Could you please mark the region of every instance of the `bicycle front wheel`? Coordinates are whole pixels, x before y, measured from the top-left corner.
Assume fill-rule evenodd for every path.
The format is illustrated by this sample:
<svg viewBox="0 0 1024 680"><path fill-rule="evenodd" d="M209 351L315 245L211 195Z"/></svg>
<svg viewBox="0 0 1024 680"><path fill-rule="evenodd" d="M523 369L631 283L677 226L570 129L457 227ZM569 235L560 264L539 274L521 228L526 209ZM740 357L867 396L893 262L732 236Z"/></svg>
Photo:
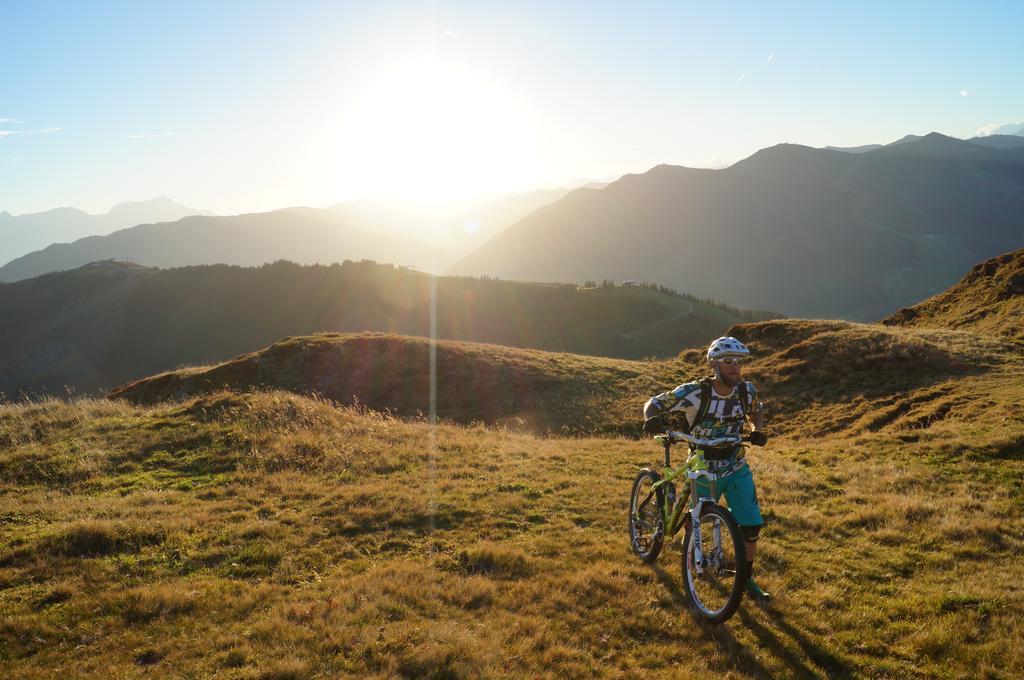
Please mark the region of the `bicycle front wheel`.
<svg viewBox="0 0 1024 680"><path fill-rule="evenodd" d="M684 585L688 596L700 615L712 623L721 623L729 619L735 612L741 601L745 584L748 579L744 541L739 526L731 512L721 506L709 504L703 508L700 524L700 553L698 557L696 534L692 526L688 526L683 545L682 568Z"/></svg>

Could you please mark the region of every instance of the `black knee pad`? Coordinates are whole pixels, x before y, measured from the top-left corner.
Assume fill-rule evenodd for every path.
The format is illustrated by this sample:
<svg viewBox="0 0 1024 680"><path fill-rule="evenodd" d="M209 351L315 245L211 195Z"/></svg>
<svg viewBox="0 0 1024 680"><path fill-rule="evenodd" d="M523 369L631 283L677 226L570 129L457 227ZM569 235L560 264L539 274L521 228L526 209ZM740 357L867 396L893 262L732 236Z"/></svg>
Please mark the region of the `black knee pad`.
<svg viewBox="0 0 1024 680"><path fill-rule="evenodd" d="M755 543L757 542L762 525L756 525L752 526L741 526L740 529L746 542L751 543Z"/></svg>

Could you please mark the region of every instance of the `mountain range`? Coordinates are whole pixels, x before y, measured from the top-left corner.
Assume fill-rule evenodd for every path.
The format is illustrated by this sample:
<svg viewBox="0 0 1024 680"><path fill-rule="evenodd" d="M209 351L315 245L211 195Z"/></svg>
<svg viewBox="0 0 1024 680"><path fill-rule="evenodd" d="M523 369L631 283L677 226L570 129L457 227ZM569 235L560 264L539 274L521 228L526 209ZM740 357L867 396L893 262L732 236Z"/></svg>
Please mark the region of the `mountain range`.
<svg viewBox="0 0 1024 680"><path fill-rule="evenodd" d="M877 320L948 287L972 264L1024 245L1024 136L998 135L961 140L934 133L924 136L908 135L888 145L822 150L787 144L764 149L728 168L713 170L663 166L604 185L523 193L497 198L459 209L371 202L342 203L325 209L299 208L228 217L197 216L135 227L47 247L0 266L0 281L16 281L105 259L120 259L158 267L221 263L250 266L284 259L307 264L366 259L412 266L423 271L492 276L525 281L648 280L746 308L774 309L791 316ZM421 234L430 245L408 235Z"/></svg>
<svg viewBox="0 0 1024 680"><path fill-rule="evenodd" d="M283 259L304 263L332 263L361 258L382 260L428 270L445 260L442 251L408 237L400 238L338 223L336 217L323 211L306 213L281 210L272 212L229 216L191 216L172 222L139 225L104 236L90 236L68 244L54 244L40 251L16 259L0 268L0 282L14 282L50 272L73 269L92 262L113 259L129 261L152 267L166 267L223 263L246 266L258 265Z"/></svg>
<svg viewBox="0 0 1024 680"><path fill-rule="evenodd" d="M997 134L973 137L965 140L973 144L1004 148L1013 148L1024 146L1024 126L1018 132L1011 134ZM885 147L917 141L924 137L920 135L908 134L896 141L886 144L871 144L849 147L827 146L823 149L841 151L851 153L864 153Z"/></svg>
<svg viewBox="0 0 1024 680"><path fill-rule="evenodd" d="M55 243L70 242L86 236L106 234L116 230L143 223L171 221L190 215L208 215L212 213L178 204L165 196L145 201L127 202L116 205L105 215L90 214L76 208L66 207L40 212L15 216L5 211L0 213L0 263L5 263L13 259Z"/></svg>
<svg viewBox="0 0 1024 680"><path fill-rule="evenodd" d="M449 271L458 274L486 274L511 279L546 281L606 277L651 280L746 307L776 309L790 316L876 320L945 289L977 262L1024 245L1024 147L980 144L933 133L859 154L787 144L764 149L726 169L707 170L661 165L641 175L628 175L598 191L578 190L500 233Z"/></svg>
<svg viewBox="0 0 1024 680"><path fill-rule="evenodd" d="M498 196L461 206L420 204L380 201L360 201L336 204L327 208L294 207L271 212L222 217L204 216L179 219L180 215L142 219L142 212L118 210L123 228L107 236L108 229L96 229L69 243L62 242L71 238L54 238L52 245L16 258L0 268L0 282L12 282L55 271L72 269L94 261L118 259L159 267L222 263L249 266L285 259L306 264L330 264L348 259L369 259L413 266L424 271L441 272L458 259L471 252L497 232L547 204L564 196L570 189L551 189ZM53 212L30 216L40 225L51 224ZM12 221L12 228L34 229L33 223ZM48 232L41 225L35 231L40 235ZM80 231L89 227L84 223L75 226Z"/></svg>

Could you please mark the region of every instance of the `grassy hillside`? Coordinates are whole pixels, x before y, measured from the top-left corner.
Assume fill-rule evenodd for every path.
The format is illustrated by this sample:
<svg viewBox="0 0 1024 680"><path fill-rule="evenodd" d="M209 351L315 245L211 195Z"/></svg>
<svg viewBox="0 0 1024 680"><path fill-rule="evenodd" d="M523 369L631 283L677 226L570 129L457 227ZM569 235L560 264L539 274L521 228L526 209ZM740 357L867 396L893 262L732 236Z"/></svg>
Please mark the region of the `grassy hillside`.
<svg viewBox="0 0 1024 680"><path fill-rule="evenodd" d="M647 396L701 371L699 349L666 361L628 361L446 341L436 346L438 425L415 413L429 408L431 352L426 340L379 334L295 337L221 365L172 372L123 387L113 399L0 403L0 676L26 678L154 675L235 678L723 677L1012 678L1024 675L1024 401L1024 350L1019 344L972 331L798 320L739 324L730 330L750 345L757 358L748 368L768 403L769 446L749 452L766 521L759 549L758 579L777 599L766 608L747 602L727 625L709 628L689 614L674 546L651 568L631 556L626 535L627 494L638 467L657 463L662 451L649 440L621 436L639 429L639 406Z"/></svg>
<svg viewBox="0 0 1024 680"><path fill-rule="evenodd" d="M749 345L757 358L745 370L771 401L779 428L798 437L814 437L823 432L852 434L880 431L896 432L926 428L941 420L992 425L1011 415L1024 375L1020 348L1008 348L1003 341L966 332L932 328L894 328L877 325L793 320L740 325L730 331Z"/></svg>
<svg viewBox="0 0 1024 680"><path fill-rule="evenodd" d="M371 262L348 262L328 267L279 263L256 268L217 266L158 270L122 262L100 262L75 270L0 286L0 317L6 321L0 333L0 393L43 392L63 394L65 385L87 393L188 364L220 361L263 347L281 338L325 331L377 331L430 336L433 312L438 337L618 357L673 356L682 347L706 344L736 322L770 318L772 314L748 312L668 291L639 286L582 288L574 284L541 284L455 277L438 277Z"/></svg>
<svg viewBox="0 0 1024 680"><path fill-rule="evenodd" d="M958 331L888 327L839 321L780 320L733 326L729 331L749 344L756 358L745 371L770 403L775 431L801 437L827 432L896 431L946 419L987 421L1006 415L1000 411L973 409L979 389L1009 405L1022 377L1019 352L1006 352L1005 343ZM629 361L440 340L436 346L436 405L438 416L461 423L516 424L535 431L639 434L639 407L647 397L706 373L702 350L691 350L667 361ZM424 339L376 334L349 335L331 334L283 340L267 348L222 364L170 372L122 386L111 394L143 405L223 390L280 389L323 396L343 404L360 403L402 415L430 412L430 342Z"/></svg>
<svg viewBox="0 0 1024 680"><path fill-rule="evenodd" d="M477 421L492 424L504 424L544 432L606 432L636 425L636 394L659 392L656 364L456 342L439 342L436 349L436 416L466 424ZM246 391L270 388L317 395L343 403L356 403L402 416L428 415L431 409L430 344L427 339L375 334L348 335L330 334L283 340L265 349L216 366L171 372L132 383L112 391L112 396L144 405L227 389Z"/></svg>
<svg viewBox="0 0 1024 680"><path fill-rule="evenodd" d="M48 402L0 407L0 491L4 498L0 546L0 675L20 678L153 675L240 678L423 677L686 677L709 674L731 677L1014 677L1023 673L1024 567L1023 413L1010 410L999 428L937 422L924 429L795 440L781 437L751 454L767 519L759 574L778 600L765 610L746 602L733 621L717 629L693 621L686 607L674 548L652 569L631 557L625 533L626 496L637 467L654 462L661 452L649 442L618 438L539 438L502 429L408 422L281 391L242 395L219 392L188 400L138 408L121 401Z"/></svg>
<svg viewBox="0 0 1024 680"><path fill-rule="evenodd" d="M1024 250L1017 250L978 264L952 288L914 306L901 310L882 321L888 325L923 327L940 327L966 329L992 335L999 335L1019 341L1024 339Z"/></svg>

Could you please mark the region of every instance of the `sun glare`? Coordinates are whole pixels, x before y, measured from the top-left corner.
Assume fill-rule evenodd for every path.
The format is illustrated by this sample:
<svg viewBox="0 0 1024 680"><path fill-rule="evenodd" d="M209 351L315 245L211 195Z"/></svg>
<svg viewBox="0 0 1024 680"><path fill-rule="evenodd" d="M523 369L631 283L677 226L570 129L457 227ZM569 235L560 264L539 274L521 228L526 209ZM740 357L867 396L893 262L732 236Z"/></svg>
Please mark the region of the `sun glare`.
<svg viewBox="0 0 1024 680"><path fill-rule="evenodd" d="M466 199L484 193L516 190L535 183L542 163L538 153L538 128L527 109L493 81L469 70L432 59L409 61L383 72L362 92L353 98L342 114L336 146L334 183L344 195L437 202Z"/></svg>

